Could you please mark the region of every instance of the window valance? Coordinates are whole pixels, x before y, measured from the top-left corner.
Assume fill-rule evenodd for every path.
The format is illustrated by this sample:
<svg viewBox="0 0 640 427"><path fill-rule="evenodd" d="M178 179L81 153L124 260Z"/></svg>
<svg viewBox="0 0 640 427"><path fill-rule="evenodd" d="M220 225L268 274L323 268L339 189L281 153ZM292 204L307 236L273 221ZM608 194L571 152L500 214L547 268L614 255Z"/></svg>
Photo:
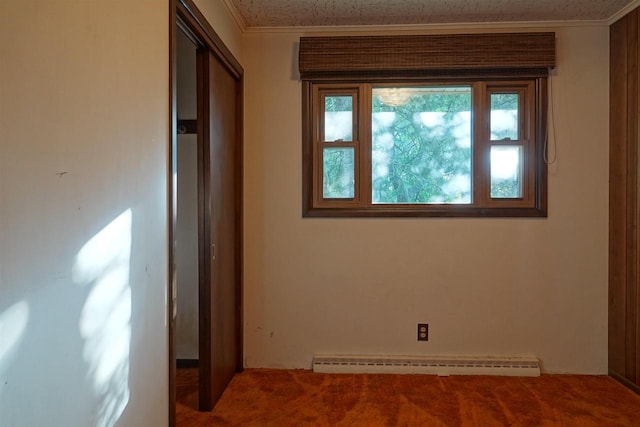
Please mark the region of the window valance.
<svg viewBox="0 0 640 427"><path fill-rule="evenodd" d="M321 78L341 78L353 76L397 77L408 76L420 76L450 72L455 74L476 73L504 70L519 72L530 72L547 74L549 69L555 67L555 32L530 32L528 33L497 33L465 34L356 36L301 37L299 49L299 71L302 80L311 80Z"/></svg>

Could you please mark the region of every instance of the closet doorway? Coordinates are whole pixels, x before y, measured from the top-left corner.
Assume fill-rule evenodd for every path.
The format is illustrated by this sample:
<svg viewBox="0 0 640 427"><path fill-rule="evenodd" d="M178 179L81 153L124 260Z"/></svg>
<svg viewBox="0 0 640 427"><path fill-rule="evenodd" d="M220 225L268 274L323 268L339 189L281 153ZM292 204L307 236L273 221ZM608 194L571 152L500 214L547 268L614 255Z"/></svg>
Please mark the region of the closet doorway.
<svg viewBox="0 0 640 427"><path fill-rule="evenodd" d="M173 298L170 333L170 389L171 425L175 425L176 366L185 365L197 368L198 388L198 410L210 411L235 373L242 369L242 244L242 122L242 69L204 18L190 0L176 0L172 23L172 120L174 127L172 142L172 243L171 254L172 276L171 294Z"/></svg>

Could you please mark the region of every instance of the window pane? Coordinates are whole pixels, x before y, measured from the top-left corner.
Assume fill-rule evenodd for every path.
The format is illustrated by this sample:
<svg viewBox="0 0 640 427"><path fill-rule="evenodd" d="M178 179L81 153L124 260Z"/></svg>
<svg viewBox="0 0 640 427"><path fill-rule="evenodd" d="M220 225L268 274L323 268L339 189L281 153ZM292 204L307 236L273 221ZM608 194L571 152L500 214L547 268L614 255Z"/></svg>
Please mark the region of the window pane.
<svg viewBox="0 0 640 427"><path fill-rule="evenodd" d="M323 198L354 198L354 148L340 148L325 148L323 151Z"/></svg>
<svg viewBox="0 0 640 427"><path fill-rule="evenodd" d="M471 204L471 176L472 171L471 138L471 87L405 87L401 88L373 88L372 136L372 203L406 203L411 204L448 203Z"/></svg>
<svg viewBox="0 0 640 427"><path fill-rule="evenodd" d="M522 198L522 146L491 146L491 198Z"/></svg>
<svg viewBox="0 0 640 427"><path fill-rule="evenodd" d="M353 141L353 101L352 96L325 96L325 103L324 137L324 141Z"/></svg>
<svg viewBox="0 0 640 427"><path fill-rule="evenodd" d="M519 94L515 93L495 93L491 95L491 140L500 140L508 138L512 140L519 140L518 117Z"/></svg>

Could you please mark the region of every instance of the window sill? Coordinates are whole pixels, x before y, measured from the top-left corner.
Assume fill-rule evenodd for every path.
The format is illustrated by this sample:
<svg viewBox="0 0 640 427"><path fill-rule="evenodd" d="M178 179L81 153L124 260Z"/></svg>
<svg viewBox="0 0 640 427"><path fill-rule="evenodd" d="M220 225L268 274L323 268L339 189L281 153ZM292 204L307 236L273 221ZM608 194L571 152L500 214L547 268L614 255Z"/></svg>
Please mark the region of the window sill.
<svg viewBox="0 0 640 427"><path fill-rule="evenodd" d="M303 208L303 217L312 218L334 218L354 217L358 218L397 217L435 217L458 218L523 218L527 217L536 218L547 218L547 213L546 209L540 208L493 208L437 206L430 206L426 208L423 206L411 207L401 206L403 207L383 206L385 207L365 208Z"/></svg>

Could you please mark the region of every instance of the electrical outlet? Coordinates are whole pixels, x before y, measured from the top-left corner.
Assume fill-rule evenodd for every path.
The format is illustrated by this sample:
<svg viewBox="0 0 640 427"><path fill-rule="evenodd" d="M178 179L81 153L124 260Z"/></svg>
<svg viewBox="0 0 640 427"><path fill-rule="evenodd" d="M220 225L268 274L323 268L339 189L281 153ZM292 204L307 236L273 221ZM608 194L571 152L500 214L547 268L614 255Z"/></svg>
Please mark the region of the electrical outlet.
<svg viewBox="0 0 640 427"><path fill-rule="evenodd" d="M417 326L417 340L420 341L428 341L429 337L429 325L425 323L419 323Z"/></svg>

